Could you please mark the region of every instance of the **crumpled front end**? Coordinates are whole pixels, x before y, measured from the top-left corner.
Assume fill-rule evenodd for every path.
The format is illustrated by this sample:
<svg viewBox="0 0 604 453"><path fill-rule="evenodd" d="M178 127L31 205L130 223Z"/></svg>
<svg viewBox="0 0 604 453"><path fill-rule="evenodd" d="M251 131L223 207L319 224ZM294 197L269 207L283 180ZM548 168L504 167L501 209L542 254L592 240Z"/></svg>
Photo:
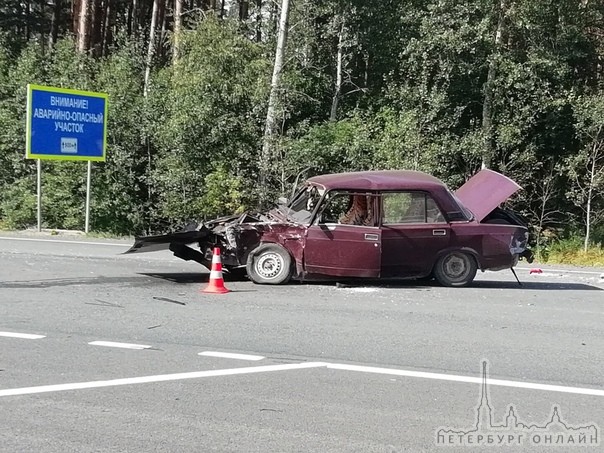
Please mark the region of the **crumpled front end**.
<svg viewBox="0 0 604 453"><path fill-rule="evenodd" d="M220 247L222 251L222 262L226 269L245 265L245 260L250 249L258 244L262 229L268 219L244 213L243 215L223 217L205 223L191 224L183 231L162 235L142 237L137 237L133 246L125 254L150 252L162 250L171 250L175 256L187 261L195 261L209 268L211 264L213 247ZM192 248L196 244L199 250Z"/></svg>

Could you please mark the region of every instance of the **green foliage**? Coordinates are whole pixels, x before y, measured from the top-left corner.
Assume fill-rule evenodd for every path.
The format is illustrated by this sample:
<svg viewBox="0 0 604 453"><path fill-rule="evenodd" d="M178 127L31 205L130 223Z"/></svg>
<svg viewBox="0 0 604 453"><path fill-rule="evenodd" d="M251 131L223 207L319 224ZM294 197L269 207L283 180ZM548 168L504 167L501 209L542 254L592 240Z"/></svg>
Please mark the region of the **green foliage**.
<svg viewBox="0 0 604 453"><path fill-rule="evenodd" d="M150 182L156 201L154 215L170 222L180 222L209 215L217 211L219 201L225 199L211 186L227 176L233 181L251 180L255 177L257 153L260 147L265 101L268 87L266 77L269 67L263 55L263 48L240 36L234 26L219 23L214 18L201 21L196 30L184 38L182 58L173 66L158 73L149 101L151 138L157 147ZM207 192L204 182L209 182L211 191ZM232 201L235 205L240 204L236 195ZM214 174L208 180L205 176Z"/></svg>
<svg viewBox="0 0 604 453"><path fill-rule="evenodd" d="M206 176L204 181L206 190L201 199L201 203L207 216L211 218L226 215L243 213L251 200L246 196L245 183L242 177L238 177L228 172L227 168L221 167L215 171Z"/></svg>
<svg viewBox="0 0 604 453"><path fill-rule="evenodd" d="M3 194L0 203L0 214L2 218L2 226L7 229L20 229L35 225L37 221L36 212L37 203L35 189L35 180L23 178L3 190Z"/></svg>
<svg viewBox="0 0 604 453"><path fill-rule="evenodd" d="M430 149L421 131L420 119L414 110L401 111L397 112L390 108L384 108L376 118L380 123L380 138L376 154L375 161L378 168L390 169L403 168L415 170L426 169L424 164L433 162L434 149Z"/></svg>
<svg viewBox="0 0 604 453"><path fill-rule="evenodd" d="M105 163L93 165L93 191L91 203L91 227L96 230L107 231L122 234L131 234L149 229L151 221L149 211L150 205L149 188L148 149L145 138L149 127L148 112L143 98L142 75L144 70L143 59L140 55L138 43L124 40L120 48L108 57L100 60L94 83L94 90L107 93L109 98L107 150L107 159Z"/></svg>
<svg viewBox="0 0 604 453"><path fill-rule="evenodd" d="M371 168L373 159L374 147L371 131L366 119L359 116L353 116L336 122L325 122L311 127L302 135L285 142L282 152L283 172L290 177L295 177L298 172L306 168L309 174L334 173L343 171L364 170Z"/></svg>
<svg viewBox="0 0 604 453"><path fill-rule="evenodd" d="M42 216L44 228L83 229L85 217L85 196L86 164L79 162L44 162L42 166Z"/></svg>
<svg viewBox="0 0 604 453"><path fill-rule="evenodd" d="M585 227L604 221L604 100L601 95L590 95L586 96L579 96L574 102L575 124L577 137L580 143L578 151L565 159L565 164L571 184L567 187L566 196L583 213L582 217ZM586 234L589 239L591 231L587 230Z"/></svg>
<svg viewBox="0 0 604 453"><path fill-rule="evenodd" d="M6 224L14 227L29 224L32 219L30 191L27 186L32 183L31 190L35 191L35 163L24 160L25 152L25 120L26 84L41 82L44 76L44 64L36 46L32 44L23 50L17 59L11 58L12 53L8 47L8 43L0 41L3 45L0 55L1 62L0 67L0 205L0 216L3 216Z"/></svg>

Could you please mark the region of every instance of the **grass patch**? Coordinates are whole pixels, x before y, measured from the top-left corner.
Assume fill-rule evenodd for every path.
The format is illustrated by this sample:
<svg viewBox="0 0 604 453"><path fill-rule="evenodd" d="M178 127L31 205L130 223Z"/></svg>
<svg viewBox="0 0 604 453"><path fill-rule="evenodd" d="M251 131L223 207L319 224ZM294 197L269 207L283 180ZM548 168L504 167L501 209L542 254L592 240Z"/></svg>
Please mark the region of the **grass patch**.
<svg viewBox="0 0 604 453"><path fill-rule="evenodd" d="M579 238L562 240L552 244L548 251L546 263L552 263L565 264L583 266L604 266L604 249L601 244L594 245L586 251L583 250L583 241Z"/></svg>

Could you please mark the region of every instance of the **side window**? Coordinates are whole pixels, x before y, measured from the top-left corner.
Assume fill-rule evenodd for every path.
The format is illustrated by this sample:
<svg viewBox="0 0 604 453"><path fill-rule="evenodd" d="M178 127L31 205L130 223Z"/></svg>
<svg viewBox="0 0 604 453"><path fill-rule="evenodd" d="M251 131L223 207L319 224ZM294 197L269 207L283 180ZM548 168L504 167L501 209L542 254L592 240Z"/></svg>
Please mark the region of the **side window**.
<svg viewBox="0 0 604 453"><path fill-rule="evenodd" d="M424 193L420 192L402 192L398 193L385 193L383 196L383 218L382 222L384 225L391 224L432 223L444 223L445 219L438 207L432 198Z"/></svg>
<svg viewBox="0 0 604 453"><path fill-rule="evenodd" d="M365 194L361 194L346 192L330 194L326 199L318 219L318 223L335 223L353 225L374 226L373 205L373 197Z"/></svg>
<svg viewBox="0 0 604 453"><path fill-rule="evenodd" d="M386 224L409 223L405 221L407 211L411 204L412 193L408 192L402 193L388 193L383 195L383 216L382 223Z"/></svg>
<svg viewBox="0 0 604 453"><path fill-rule="evenodd" d="M446 223L445 217L442 213L434 200L430 196L426 195L426 223Z"/></svg>

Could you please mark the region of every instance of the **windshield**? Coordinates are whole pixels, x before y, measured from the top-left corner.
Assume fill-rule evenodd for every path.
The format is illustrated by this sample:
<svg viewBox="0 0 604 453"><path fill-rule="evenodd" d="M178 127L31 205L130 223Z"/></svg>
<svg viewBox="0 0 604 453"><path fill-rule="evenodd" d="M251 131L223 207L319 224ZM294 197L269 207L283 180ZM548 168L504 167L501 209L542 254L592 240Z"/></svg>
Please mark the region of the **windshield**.
<svg viewBox="0 0 604 453"><path fill-rule="evenodd" d="M306 186L297 192L287 206L283 205L279 205L279 210L290 219L299 223L309 223L312 217L312 214L319 202L325 190L315 186Z"/></svg>

